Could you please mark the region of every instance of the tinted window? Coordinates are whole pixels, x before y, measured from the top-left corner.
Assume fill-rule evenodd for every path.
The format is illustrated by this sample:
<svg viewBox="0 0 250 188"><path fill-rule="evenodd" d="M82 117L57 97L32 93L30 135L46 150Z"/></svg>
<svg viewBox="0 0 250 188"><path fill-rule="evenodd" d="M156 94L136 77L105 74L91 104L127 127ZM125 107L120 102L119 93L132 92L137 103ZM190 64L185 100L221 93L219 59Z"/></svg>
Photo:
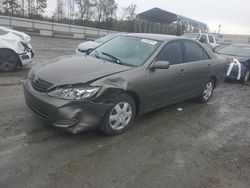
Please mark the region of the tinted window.
<svg viewBox="0 0 250 188"><path fill-rule="evenodd" d="M164 47L160 53L157 59L157 60L162 61L169 61L171 65L172 64L178 64L183 63L183 57L182 46L180 41L174 41L176 42L171 42Z"/></svg>
<svg viewBox="0 0 250 188"><path fill-rule="evenodd" d="M206 35L202 35L199 40L199 41L203 43L207 43L207 39Z"/></svg>
<svg viewBox="0 0 250 188"><path fill-rule="evenodd" d="M208 38L209 36L209 43L214 43L215 42L213 36L209 35Z"/></svg>
<svg viewBox="0 0 250 188"><path fill-rule="evenodd" d="M205 52L204 51L202 47L194 42L190 41L184 41L184 45L186 50L186 62L199 61L204 59L204 57L203 57Z"/></svg>

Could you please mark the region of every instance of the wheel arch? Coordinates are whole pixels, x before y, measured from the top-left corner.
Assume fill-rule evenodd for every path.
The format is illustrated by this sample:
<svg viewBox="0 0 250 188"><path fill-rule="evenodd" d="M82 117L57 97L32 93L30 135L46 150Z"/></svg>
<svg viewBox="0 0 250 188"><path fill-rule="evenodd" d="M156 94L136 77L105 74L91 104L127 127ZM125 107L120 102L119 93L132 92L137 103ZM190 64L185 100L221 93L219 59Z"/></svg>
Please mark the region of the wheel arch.
<svg viewBox="0 0 250 188"><path fill-rule="evenodd" d="M213 76L210 76L210 80L211 78L214 82L214 88L218 87L217 86L217 81L218 81L216 76L215 75L211 75Z"/></svg>
<svg viewBox="0 0 250 188"><path fill-rule="evenodd" d="M11 51L14 55L15 53L16 58L18 59L18 65L21 66L22 66L22 62L19 56L16 51L10 48L0 48L0 53L2 49L3 50L6 50Z"/></svg>

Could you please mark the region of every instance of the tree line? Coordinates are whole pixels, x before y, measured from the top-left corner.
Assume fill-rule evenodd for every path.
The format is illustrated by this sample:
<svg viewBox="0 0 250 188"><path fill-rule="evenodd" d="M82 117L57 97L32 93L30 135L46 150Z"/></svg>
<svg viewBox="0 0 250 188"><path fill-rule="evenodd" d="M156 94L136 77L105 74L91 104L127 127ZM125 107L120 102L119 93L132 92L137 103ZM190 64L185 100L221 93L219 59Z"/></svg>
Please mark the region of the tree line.
<svg viewBox="0 0 250 188"><path fill-rule="evenodd" d="M133 31L134 21L136 17L136 4L132 4L127 7L123 7L121 10L121 14L117 15L118 6L115 0L56 0L56 7L52 12L51 16L46 15L46 10L48 6L48 0L3 0L1 6L0 14L5 15L36 19L42 20L53 21L64 23L79 25L83 25L93 27L116 30L121 31L126 31L128 32Z"/></svg>

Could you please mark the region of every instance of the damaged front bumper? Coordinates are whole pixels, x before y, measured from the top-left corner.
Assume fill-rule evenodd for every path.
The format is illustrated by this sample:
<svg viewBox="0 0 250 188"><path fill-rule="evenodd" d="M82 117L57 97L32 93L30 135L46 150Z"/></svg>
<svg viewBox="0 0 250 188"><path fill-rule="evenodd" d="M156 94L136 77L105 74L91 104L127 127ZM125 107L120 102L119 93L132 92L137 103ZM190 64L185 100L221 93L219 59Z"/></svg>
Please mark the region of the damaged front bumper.
<svg viewBox="0 0 250 188"><path fill-rule="evenodd" d="M80 101L72 100L68 100L60 99L48 96L47 93L42 93L37 91L33 88L31 83L29 79L25 80L23 85L24 87L24 93L26 102L30 109L40 118L45 120L54 126L65 129L74 134L87 130L97 129L100 128L101 121L106 113L110 109L112 105L110 104L96 103L89 100Z"/></svg>
<svg viewBox="0 0 250 188"><path fill-rule="evenodd" d="M34 53L32 49L28 50L27 50L23 53L19 54L19 57L21 61L23 66L28 64L31 63L34 56Z"/></svg>

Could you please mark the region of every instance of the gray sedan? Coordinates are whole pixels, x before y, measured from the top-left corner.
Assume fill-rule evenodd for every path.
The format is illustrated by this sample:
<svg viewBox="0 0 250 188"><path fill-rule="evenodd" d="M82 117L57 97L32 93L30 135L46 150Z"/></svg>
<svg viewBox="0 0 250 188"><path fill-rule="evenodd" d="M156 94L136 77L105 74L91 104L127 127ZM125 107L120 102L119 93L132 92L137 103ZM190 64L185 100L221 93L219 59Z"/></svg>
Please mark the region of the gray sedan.
<svg viewBox="0 0 250 188"><path fill-rule="evenodd" d="M152 34L126 34L117 37L100 46L88 56L74 56L64 57L52 63L43 64L33 68L24 82L24 92L27 105L33 110L35 114L49 122L53 125L67 130L73 133L78 133L84 130L95 129L99 129L109 135L119 134L127 130L132 124L135 117L166 106L187 99L194 98L198 98L202 103L206 103L211 98L214 89L220 81L224 79L224 73L225 63L219 59L209 50L201 44L193 40L172 36Z"/></svg>

